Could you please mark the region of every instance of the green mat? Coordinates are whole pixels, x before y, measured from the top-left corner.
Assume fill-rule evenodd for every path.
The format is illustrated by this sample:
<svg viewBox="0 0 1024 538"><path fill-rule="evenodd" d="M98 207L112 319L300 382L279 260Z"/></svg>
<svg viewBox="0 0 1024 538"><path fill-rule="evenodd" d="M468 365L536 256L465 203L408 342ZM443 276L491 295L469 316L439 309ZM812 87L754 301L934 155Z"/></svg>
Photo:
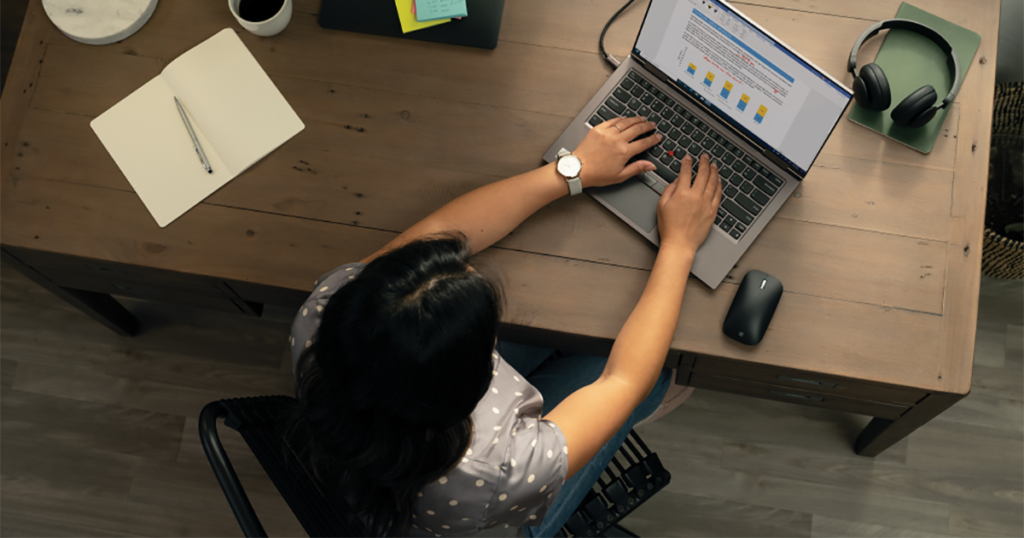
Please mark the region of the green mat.
<svg viewBox="0 0 1024 538"><path fill-rule="evenodd" d="M917 129L897 125L891 120L890 113L904 98L917 89L929 83L935 88L940 102L953 86L945 55L939 47L926 37L906 30L892 29L887 34L874 62L884 71L890 86L892 101L890 108L884 111L873 111L865 109L854 102L849 115L850 120L925 154L930 153L941 130L946 116L952 105L938 111L929 123ZM930 27L945 37L952 45L957 55L962 78L966 75L980 44L981 38L979 34L931 14L904 2L894 18L914 20ZM868 62L858 58L858 69ZM966 2L964 9L972 9Z"/></svg>

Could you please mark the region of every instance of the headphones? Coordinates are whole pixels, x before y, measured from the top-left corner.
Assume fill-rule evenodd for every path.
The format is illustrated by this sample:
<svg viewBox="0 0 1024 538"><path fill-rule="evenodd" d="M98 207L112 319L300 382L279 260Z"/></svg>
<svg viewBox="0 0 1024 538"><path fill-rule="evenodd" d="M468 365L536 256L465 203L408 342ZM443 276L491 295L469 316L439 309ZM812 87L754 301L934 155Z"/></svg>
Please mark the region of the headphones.
<svg viewBox="0 0 1024 538"><path fill-rule="evenodd" d="M866 40L874 36L884 29L899 29L908 30L929 38L945 52L953 83L948 95L936 106L937 94L931 84L921 87L902 100L891 112L891 118L898 125L914 128L921 127L933 118L937 111L944 108L952 102L961 85L959 62L953 46L940 34L928 26L907 19L891 19L874 24L862 33L853 46L848 63L848 71L854 75L853 85L854 95L857 103L868 110L881 111L888 109L891 103L889 84L881 67L873 63L865 65L856 73L856 63L858 51Z"/></svg>

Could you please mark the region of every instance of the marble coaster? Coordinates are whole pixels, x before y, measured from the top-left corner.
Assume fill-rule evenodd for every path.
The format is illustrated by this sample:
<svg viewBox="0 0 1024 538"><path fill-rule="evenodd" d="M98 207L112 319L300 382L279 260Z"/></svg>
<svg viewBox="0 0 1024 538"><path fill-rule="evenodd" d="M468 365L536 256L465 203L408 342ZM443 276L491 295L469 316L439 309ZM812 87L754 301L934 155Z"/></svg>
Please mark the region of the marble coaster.
<svg viewBox="0 0 1024 538"><path fill-rule="evenodd" d="M120 41L130 36L140 29L149 19L155 10L158 0L42 0L45 12L53 24L70 38L85 44L104 45Z"/></svg>

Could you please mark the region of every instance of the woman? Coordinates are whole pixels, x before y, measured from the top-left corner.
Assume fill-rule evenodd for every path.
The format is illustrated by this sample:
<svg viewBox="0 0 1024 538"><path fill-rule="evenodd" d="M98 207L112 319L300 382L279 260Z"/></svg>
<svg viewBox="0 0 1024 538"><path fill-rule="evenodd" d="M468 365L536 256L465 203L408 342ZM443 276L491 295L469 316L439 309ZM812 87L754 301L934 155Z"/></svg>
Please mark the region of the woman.
<svg viewBox="0 0 1024 538"><path fill-rule="evenodd" d="M708 235L722 194L716 166L701 156L698 176L689 182L692 163L687 156L681 177L666 189L657 207L661 246L645 290L607 357L564 356L554 350L497 342L502 296L497 286L470 266L468 257L500 240L539 208L570 192L553 164L485 186L453 200L359 263L350 263L322 276L294 322L291 343L296 366L298 407L294 419L298 446L309 447L308 459L321 478L337 485L374 535L480 535L488 529L549 537L560 529L609 462L631 426L655 411L671 382L662 366L674 331L694 253ZM629 160L662 141L646 118L617 118L594 127L574 152L583 164L579 177L584 187L613 185L654 167L650 162Z"/></svg>

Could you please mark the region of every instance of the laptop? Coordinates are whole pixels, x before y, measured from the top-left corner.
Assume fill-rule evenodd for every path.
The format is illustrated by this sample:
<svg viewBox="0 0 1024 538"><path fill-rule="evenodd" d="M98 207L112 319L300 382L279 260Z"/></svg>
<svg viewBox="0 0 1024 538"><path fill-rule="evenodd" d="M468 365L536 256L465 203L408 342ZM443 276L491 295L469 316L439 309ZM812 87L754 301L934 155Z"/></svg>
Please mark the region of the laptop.
<svg viewBox="0 0 1024 538"><path fill-rule="evenodd" d="M720 0L651 0L633 50L544 155L545 162L554 162L560 149L574 150L593 126L614 117L647 116L664 136L662 143L637 157L655 163L657 171L643 173L615 186L585 189L587 193L655 245L659 244L656 209L662 191L678 176L684 155L691 154L696 175L699 155L706 153L718 166L724 194L711 232L696 254L691 273L714 290L718 286L804 178L852 98L852 92L727 3Z"/></svg>
<svg viewBox="0 0 1024 538"><path fill-rule="evenodd" d="M393 2L381 0L366 0L355 2L348 0L322 0L318 17L319 25L325 28L449 44L491 49L497 46L503 12L504 0L466 0L467 17L409 33L403 33Z"/></svg>

